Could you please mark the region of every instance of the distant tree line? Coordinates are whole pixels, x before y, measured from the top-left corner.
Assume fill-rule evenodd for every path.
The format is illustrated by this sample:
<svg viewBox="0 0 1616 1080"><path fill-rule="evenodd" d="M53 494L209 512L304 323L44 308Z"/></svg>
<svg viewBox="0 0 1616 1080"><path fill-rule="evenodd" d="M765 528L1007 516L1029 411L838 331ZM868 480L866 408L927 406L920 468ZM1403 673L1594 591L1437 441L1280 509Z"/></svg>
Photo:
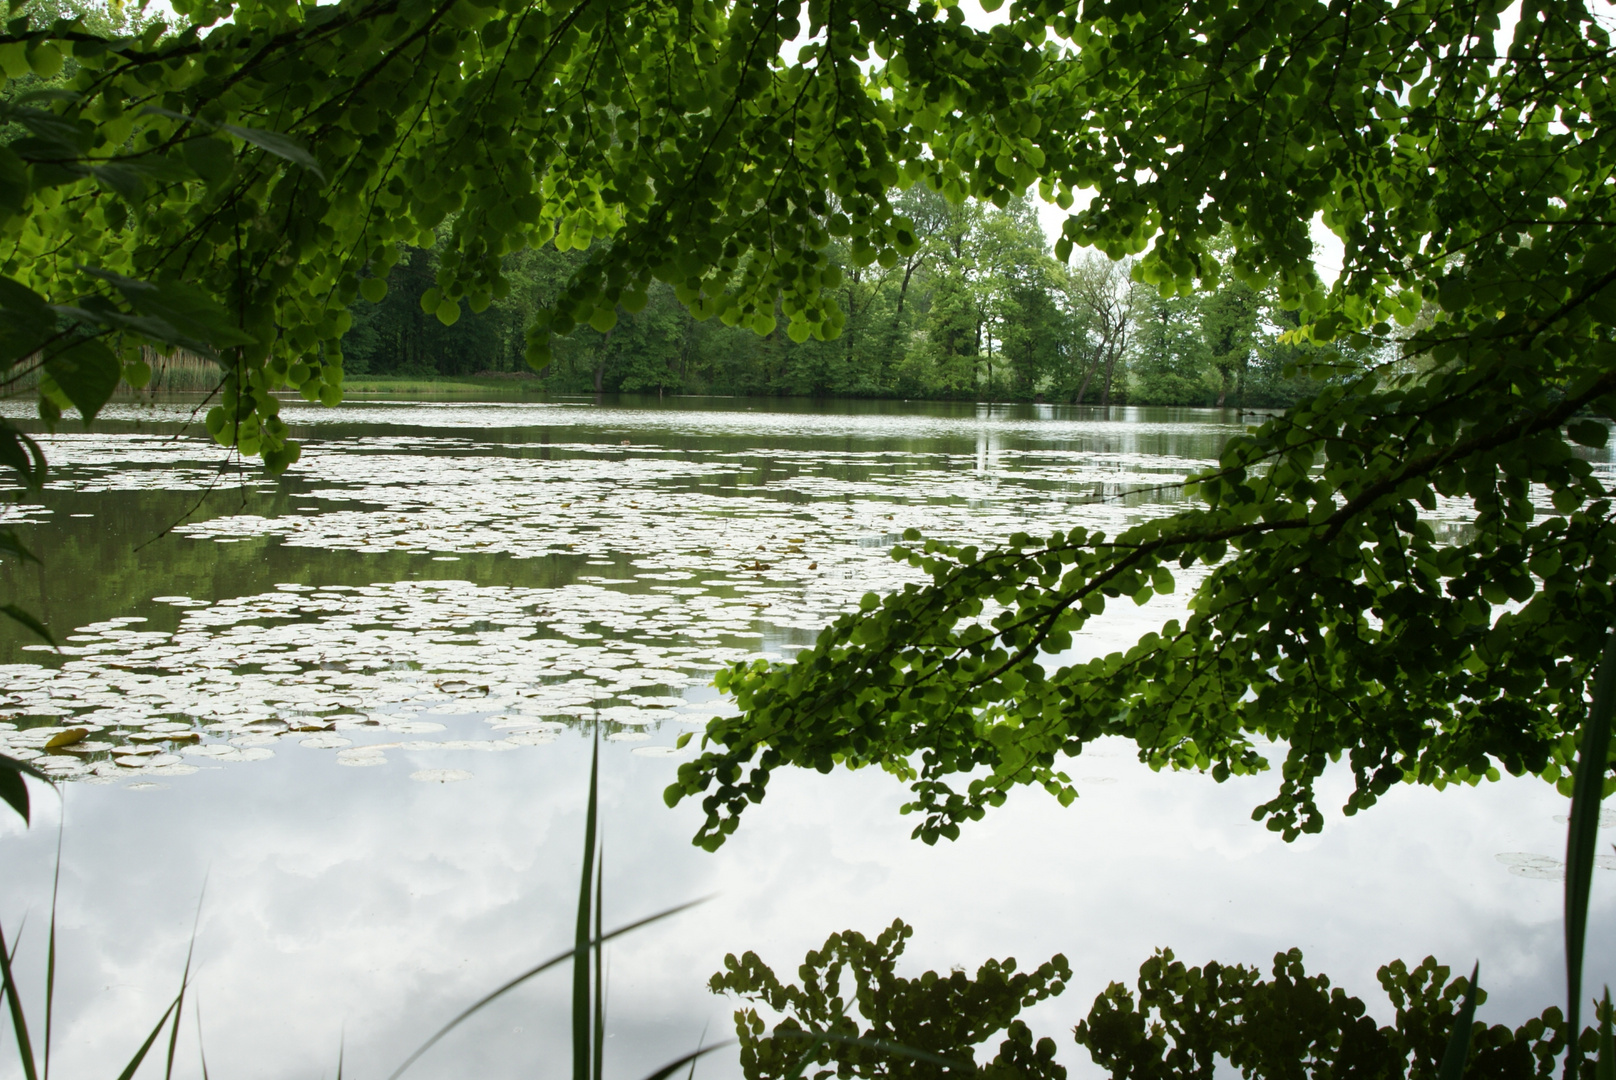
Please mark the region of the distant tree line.
<svg viewBox="0 0 1616 1080"><path fill-rule="evenodd" d="M1090 253L1067 265L1055 260L1029 202L954 204L919 186L903 197L922 243L908 258L861 266L834 240L830 254L842 277L835 294L846 321L838 339L792 342L781 328L765 336L715 320L698 322L678 303L670 286L657 284L640 311L619 311L619 322L606 334L584 326L556 345L554 362L542 377L559 393L626 392L1021 400L1063 403L1273 407L1286 405L1318 389L1318 372L1362 363L1364 358L1287 343L1284 334L1296 321L1273 296L1224 275L1217 288L1169 298L1131 279L1130 266ZM421 297L435 286L437 251L411 247L392 268L380 303L356 300L343 344L346 374L426 377L521 372L527 319L561 289L584 253L529 248L506 257L510 288L478 313L461 301L461 314L449 325L421 307Z"/></svg>

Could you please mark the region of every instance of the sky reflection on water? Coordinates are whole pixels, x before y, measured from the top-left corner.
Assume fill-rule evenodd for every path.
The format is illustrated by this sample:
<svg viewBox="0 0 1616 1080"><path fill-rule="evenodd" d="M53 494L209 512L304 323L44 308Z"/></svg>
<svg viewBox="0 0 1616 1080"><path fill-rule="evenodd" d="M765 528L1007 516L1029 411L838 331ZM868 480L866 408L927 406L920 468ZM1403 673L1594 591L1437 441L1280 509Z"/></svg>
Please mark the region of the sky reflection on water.
<svg viewBox="0 0 1616 1080"><path fill-rule="evenodd" d="M1083 798L1069 810L1031 791L934 849L910 840L901 787L880 774L783 775L716 856L690 847L699 809L662 807L673 737L704 715L702 682L717 663L799 645L864 592L907 580L883 553L903 527L982 542L1020 528L1120 524L1173 507L1166 495L1095 504L1091 496L1161 482L1212 456L1233 426L1206 414L1102 420L1091 415L933 408L774 413L733 403L716 410L459 404L287 409L311 448L294 475L212 494L175 534L130 555L194 502L218 468L215 450L166 437L185 409L117 407L94 433L52 439L53 489L24 519L51 566L44 578L7 571L11 594L48 610L56 627L89 627L64 663L8 638L11 662L64 666L77 698L40 671L38 696L10 704L24 726L109 710L108 741L194 721L196 741L160 744L175 766L122 766L108 750L80 757L105 783L67 784L58 1044L63 1075L105 1070L136 1046L175 988L204 880L196 986L211 1072L237 1078L334 1071L340 1039L352 1075L383 1076L429 1031L493 985L570 943L588 742L564 724L607 710L603 790L609 924L709 893L708 905L612 947L609 1070L630 1077L728 1032L732 1006L702 988L726 952L753 949L783 973L834 930L877 931L899 916L916 926L907 971L1067 953L1074 986L1028 1018L1079 1076L1095 1073L1068 1033L1109 980L1129 981L1154 946L1171 945L1182 959L1257 962L1291 946L1373 1005L1375 967L1396 957L1482 964L1486 1020L1513 1023L1560 998L1559 890L1551 871L1525 877L1498 854L1561 855L1565 801L1534 779L1440 792L1398 788L1373 810L1288 846L1248 818L1274 782L1150 774L1123 745L1101 744L1071 764ZM565 976L527 986L433 1050L411 1075L565 1074ZM32 832L4 820L0 915L10 930L30 911L22 969L37 977L58 811L47 794ZM1596 880L1589 984L1613 979L1613 874ZM1121 611L1079 648L1117 648L1175 611L1155 604ZM181 1075L195 1074L194 1022L186 1021ZM1347 779L1330 776L1324 805L1340 805ZM709 1061L701 1075L736 1075L733 1061Z"/></svg>

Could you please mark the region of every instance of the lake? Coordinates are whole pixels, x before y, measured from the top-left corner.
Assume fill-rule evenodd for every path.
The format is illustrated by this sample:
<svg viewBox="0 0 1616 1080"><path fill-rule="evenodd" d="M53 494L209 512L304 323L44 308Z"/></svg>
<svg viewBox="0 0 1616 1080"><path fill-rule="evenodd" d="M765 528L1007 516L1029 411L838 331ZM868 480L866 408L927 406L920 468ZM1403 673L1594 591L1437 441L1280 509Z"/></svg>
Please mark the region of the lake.
<svg viewBox="0 0 1616 1080"><path fill-rule="evenodd" d="M704 989L729 952L757 951L784 978L834 930L875 934L899 917L915 926L905 974L1013 956L1026 968L1064 952L1075 972L1067 993L1023 1014L1078 1077L1099 1074L1069 1034L1096 994L1166 945L1185 961L1261 964L1290 947L1387 1018L1373 973L1384 962L1435 955L1458 970L1480 958L1486 1022L1514 1024L1563 998L1559 879L1567 801L1535 778L1443 791L1398 787L1370 811L1288 845L1249 818L1278 781L1151 773L1123 742L1103 742L1067 764L1082 797L1067 810L1040 791L1021 790L952 844L911 841L903 787L882 773L783 773L716 855L691 847L700 807L664 808L661 792L685 758L674 742L726 708L709 684L713 670L742 658L787 656L864 595L916 579L886 554L906 529L977 544L1079 524L1111 531L1178 505L1171 490L1145 491L1202 466L1239 427L1232 411L675 399L619 402L369 402L284 408L305 454L281 479L235 461L205 438L191 402L113 404L89 433L68 423L44 442L53 470L45 493L4 509L44 565L4 564L5 597L47 618L62 652L4 632L0 744L63 777L61 801L38 788L34 828L0 815L0 917L9 936L26 920L19 962L27 986L42 987L52 870L63 815L55 1067L65 1075L117 1074L176 991L195 926L194 982L176 1072L199 1077L198 1031L211 1074L235 1079L332 1074L384 1078L430 1032L496 985L572 943L592 722L601 721L606 924L616 925L692 898L709 902L609 945L607 1075L632 1078L731 1031L735 1004ZM566 968L536 979L470 1020L421 1059L409 1077L568 1075ZM1090 622L1074 651L1109 653L1180 613L1188 578L1176 594ZM1587 984L1616 981L1616 872L1595 882ZM704 1059L699 1076L739 1076L733 1051ZM76 748L41 745L69 725L91 729ZM1351 784L1343 769L1320 784L1335 808Z"/></svg>

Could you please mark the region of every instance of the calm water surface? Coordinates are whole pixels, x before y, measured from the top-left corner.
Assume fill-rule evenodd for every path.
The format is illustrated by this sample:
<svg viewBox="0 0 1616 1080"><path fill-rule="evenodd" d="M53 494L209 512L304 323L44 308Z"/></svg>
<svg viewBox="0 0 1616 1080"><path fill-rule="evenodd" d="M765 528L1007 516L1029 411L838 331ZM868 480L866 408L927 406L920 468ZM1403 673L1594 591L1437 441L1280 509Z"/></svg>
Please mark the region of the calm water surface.
<svg viewBox="0 0 1616 1080"><path fill-rule="evenodd" d="M1074 985L1027 1017L1078 1076L1098 1073L1068 1034L1098 992L1164 945L1186 960L1263 963L1287 947L1375 1003L1374 969L1394 957L1482 963L1486 1020L1513 1023L1560 998L1559 883L1565 802L1538 780L1443 792L1399 789L1371 812L1288 846L1248 818L1274 782L1151 774L1121 744L1097 746L1069 766L1083 796L1071 809L1024 790L952 845L911 842L902 788L881 774L779 775L732 842L712 856L690 846L700 809L660 801L680 759L673 742L725 708L708 685L713 669L748 656L786 656L863 595L915 580L886 554L905 528L976 543L1081 524L1111 532L1177 505L1167 483L1204 464L1238 428L1231 412L667 400L659 403L366 403L285 409L306 453L282 479L240 466L196 434L190 403L112 406L91 433L63 431L44 441L54 470L44 497L6 509L45 565L4 568L6 595L44 615L66 645L58 655L9 633L0 643L0 742L67 780L62 802L42 793L34 829L0 817L0 917L10 932L28 915L22 968L39 985L57 823L65 813L56 1063L67 1074L116 1073L174 993L200 902L195 991L211 1074L238 1078L333 1073L341 1044L348 1074L382 1078L434 1027L519 970L570 945L591 719L601 717L608 924L707 894L711 903L611 946L608 1071L629 1078L730 1031L733 1004L704 990L726 953L754 949L785 976L833 930L876 932L900 916L917 927L906 971L1068 955ZM419 1061L412 1076L566 1074L566 973L557 971L485 1011ZM1110 652L1178 613L1183 590L1140 609L1115 607L1077 642L1078 653ZM1616 981L1616 873L1596 881L1590 982ZM196 1021L187 1017L179 1072L199 1075ZM91 730L77 748L48 750L43 741L70 725ZM721 1054L701 1074L739 1075ZM1348 780L1325 780L1337 806Z"/></svg>

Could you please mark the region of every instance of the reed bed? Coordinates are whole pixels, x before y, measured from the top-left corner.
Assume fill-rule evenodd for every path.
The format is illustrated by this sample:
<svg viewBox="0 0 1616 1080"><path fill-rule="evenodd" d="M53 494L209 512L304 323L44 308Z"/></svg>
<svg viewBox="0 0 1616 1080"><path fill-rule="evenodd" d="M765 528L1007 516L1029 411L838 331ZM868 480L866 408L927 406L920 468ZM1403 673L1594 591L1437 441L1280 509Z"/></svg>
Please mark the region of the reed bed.
<svg viewBox="0 0 1616 1080"><path fill-rule="evenodd" d="M183 349L176 349L170 354L164 354L149 348L144 350L144 359L151 369L151 379L145 387L137 389L124 382L120 383L119 393L154 394L172 392L211 392L219 385L224 373L217 363Z"/></svg>
<svg viewBox="0 0 1616 1080"><path fill-rule="evenodd" d="M359 376L345 378L343 384L344 395L367 394L381 394L415 396L463 396L497 394L501 396L519 396L525 393L539 391L543 385L537 380L525 380L494 376L474 376L435 378L417 378L398 376Z"/></svg>

